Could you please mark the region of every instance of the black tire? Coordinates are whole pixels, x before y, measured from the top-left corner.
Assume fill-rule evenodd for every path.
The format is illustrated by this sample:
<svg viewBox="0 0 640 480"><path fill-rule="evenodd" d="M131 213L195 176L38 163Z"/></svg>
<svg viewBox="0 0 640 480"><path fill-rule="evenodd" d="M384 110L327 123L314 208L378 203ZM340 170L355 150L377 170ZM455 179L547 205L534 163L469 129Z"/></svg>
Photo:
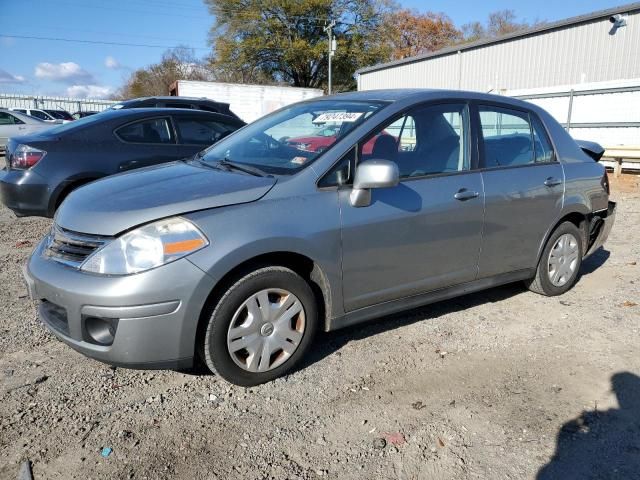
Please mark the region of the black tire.
<svg viewBox="0 0 640 480"><path fill-rule="evenodd" d="M574 286L578 278L583 256L583 243L581 231L571 222L562 222L553 232L548 239L537 267L535 276L525 283L531 291L547 296L555 296L563 294ZM566 282L561 286L554 285L550 279L549 266L549 259L551 251L559 238L567 234L572 235L576 240L578 251L577 264L573 272Z"/></svg>
<svg viewBox="0 0 640 480"><path fill-rule="evenodd" d="M291 371L307 352L311 344L318 326L318 310L312 289L302 277L290 269L278 266L269 266L254 271L237 280L222 296L215 305L206 325L202 348L205 363L210 370L236 385L248 387L271 381ZM232 358L227 345L227 336L234 314L246 300L254 294L266 289L281 289L292 293L300 302L304 310L305 328L297 348L283 364L264 372L250 372L237 365Z"/></svg>

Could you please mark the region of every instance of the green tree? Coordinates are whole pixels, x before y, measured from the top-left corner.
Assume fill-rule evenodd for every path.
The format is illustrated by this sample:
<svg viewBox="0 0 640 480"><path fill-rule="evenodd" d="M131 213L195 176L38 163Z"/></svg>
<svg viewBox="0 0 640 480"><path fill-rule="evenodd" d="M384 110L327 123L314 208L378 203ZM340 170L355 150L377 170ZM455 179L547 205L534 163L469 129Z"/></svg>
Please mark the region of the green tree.
<svg viewBox="0 0 640 480"><path fill-rule="evenodd" d="M450 18L442 13L427 12L422 14L414 10L402 9L391 14L388 20L393 29L392 33L391 44L393 48L391 55L393 59L400 59L438 50L454 44L462 38L462 34L454 25Z"/></svg>
<svg viewBox="0 0 640 480"><path fill-rule="evenodd" d="M211 64L217 79L250 83L285 83L300 87L323 88L327 82L328 58L328 40L324 27L332 20L336 22L333 32L337 41L337 50L333 59L333 83L336 91L354 88L353 74L358 68L387 60L391 51L390 38L390 26L385 20L391 11L391 4L381 0L204 0L215 19L210 38L214 51Z"/></svg>
<svg viewBox="0 0 640 480"><path fill-rule="evenodd" d="M514 33L519 31L538 26L546 22L537 20L532 23L518 20L516 13L512 10L507 9L490 13L485 24L477 21L466 24L461 27L464 42L471 42L484 39L494 38Z"/></svg>
<svg viewBox="0 0 640 480"><path fill-rule="evenodd" d="M119 90L113 97L120 99L159 95L167 95L171 84L177 80L212 80L212 75L207 66L197 59L191 49L184 47L167 50L163 55L160 62L134 71Z"/></svg>

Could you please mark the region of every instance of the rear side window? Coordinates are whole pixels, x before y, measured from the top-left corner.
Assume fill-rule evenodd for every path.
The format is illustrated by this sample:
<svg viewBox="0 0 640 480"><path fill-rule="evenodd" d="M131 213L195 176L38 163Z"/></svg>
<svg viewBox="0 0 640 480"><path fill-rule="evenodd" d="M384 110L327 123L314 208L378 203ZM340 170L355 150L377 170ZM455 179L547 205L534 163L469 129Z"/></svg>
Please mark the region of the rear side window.
<svg viewBox="0 0 640 480"><path fill-rule="evenodd" d="M480 119L484 144L484 167L491 168L534 164L534 152L531 127L528 113L496 107L486 107L480 106Z"/></svg>
<svg viewBox="0 0 640 480"><path fill-rule="evenodd" d="M0 125L8 125L23 124L24 122L16 117L8 113L4 112L0 112Z"/></svg>
<svg viewBox="0 0 640 480"><path fill-rule="evenodd" d="M535 163L547 163L555 161L555 154L549 138L545 129L541 121L535 116L531 115L533 129L533 133L535 156Z"/></svg>
<svg viewBox="0 0 640 480"><path fill-rule="evenodd" d="M116 130L116 135L122 140L129 143L164 144L170 144L174 143L173 137L168 119L164 118L158 118L154 119L148 119L135 122L125 125Z"/></svg>
<svg viewBox="0 0 640 480"><path fill-rule="evenodd" d="M181 117L174 117L174 121L182 144L211 145L237 129L238 127L217 121L205 118L191 117Z"/></svg>
<svg viewBox="0 0 640 480"><path fill-rule="evenodd" d="M37 110L30 110L30 115L37 118L44 120L50 120L51 118L44 112Z"/></svg>

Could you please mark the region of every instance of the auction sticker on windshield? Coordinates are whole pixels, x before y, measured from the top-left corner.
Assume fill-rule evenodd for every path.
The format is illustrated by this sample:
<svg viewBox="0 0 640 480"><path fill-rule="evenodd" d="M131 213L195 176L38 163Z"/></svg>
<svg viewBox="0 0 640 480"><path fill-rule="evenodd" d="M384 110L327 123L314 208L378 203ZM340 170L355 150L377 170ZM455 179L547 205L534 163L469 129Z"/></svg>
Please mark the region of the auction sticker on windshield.
<svg viewBox="0 0 640 480"><path fill-rule="evenodd" d="M313 123L322 123L333 122L337 123L350 122L354 122L363 115L363 112L328 112L320 115L313 120Z"/></svg>

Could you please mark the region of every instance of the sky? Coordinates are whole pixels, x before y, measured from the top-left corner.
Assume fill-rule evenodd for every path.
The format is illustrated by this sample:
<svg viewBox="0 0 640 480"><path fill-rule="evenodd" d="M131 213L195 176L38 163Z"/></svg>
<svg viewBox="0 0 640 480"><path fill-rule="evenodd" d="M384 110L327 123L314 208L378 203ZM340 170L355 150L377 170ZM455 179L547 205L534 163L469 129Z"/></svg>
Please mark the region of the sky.
<svg viewBox="0 0 640 480"><path fill-rule="evenodd" d="M168 47L185 45L193 48L197 57L205 56L208 51L208 32L214 20L201 0L0 0L0 93L14 93L103 98L117 90L133 70L157 62ZM562 0L557 2L522 0L399 0L400 6L424 12L428 10L447 14L457 26L474 21L485 21L489 13L505 9L513 9L519 19L531 22L538 20L554 21L617 6L628 2L605 0ZM86 43L53 40L53 39L81 40ZM7 36L40 37L40 39L14 38ZM120 45L124 43L144 46ZM110 45L89 42L104 42Z"/></svg>

